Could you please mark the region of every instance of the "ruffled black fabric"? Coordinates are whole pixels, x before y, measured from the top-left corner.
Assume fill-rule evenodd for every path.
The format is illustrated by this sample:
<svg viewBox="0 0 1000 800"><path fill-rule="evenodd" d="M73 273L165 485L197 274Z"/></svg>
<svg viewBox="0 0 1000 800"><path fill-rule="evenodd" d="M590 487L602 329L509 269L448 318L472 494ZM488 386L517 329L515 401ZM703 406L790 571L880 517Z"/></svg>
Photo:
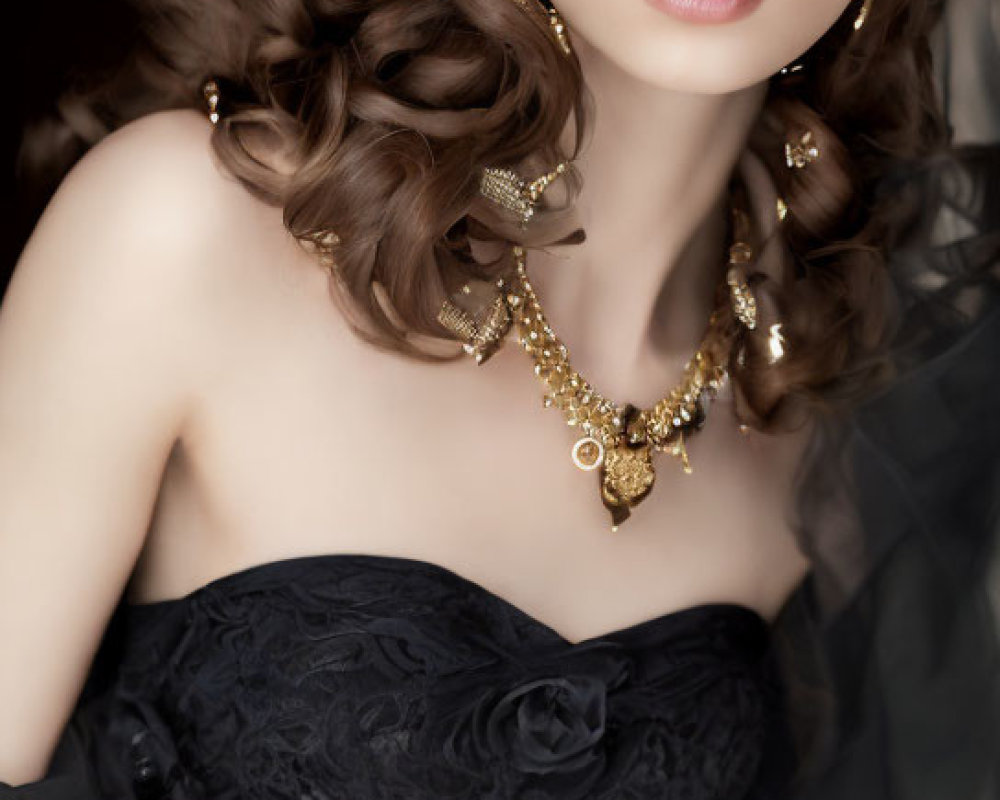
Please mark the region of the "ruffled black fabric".
<svg viewBox="0 0 1000 800"><path fill-rule="evenodd" d="M924 211L910 238L892 254L891 271L903 311L892 358L899 373L891 388L844 419L829 420L814 440L799 491L800 542L814 565L808 580L785 609L775 631L800 761L794 794L803 800L870 798L874 800L978 800L1000 797L1000 328L1000 52L1000 6L990 0L951 0L935 46L938 80L956 143L953 154L888 177L889 188L922 198Z"/></svg>
<svg viewBox="0 0 1000 800"><path fill-rule="evenodd" d="M222 578L182 599L143 606L121 605L101 656L116 667L91 684L73 718L72 729L86 734L83 757L93 771L88 788L94 796L143 800L226 800L230 798L468 800L775 798L789 766L780 681L771 657L768 623L746 606L724 603L700 605L575 644L486 589L440 566L405 558L341 553L272 562Z"/></svg>

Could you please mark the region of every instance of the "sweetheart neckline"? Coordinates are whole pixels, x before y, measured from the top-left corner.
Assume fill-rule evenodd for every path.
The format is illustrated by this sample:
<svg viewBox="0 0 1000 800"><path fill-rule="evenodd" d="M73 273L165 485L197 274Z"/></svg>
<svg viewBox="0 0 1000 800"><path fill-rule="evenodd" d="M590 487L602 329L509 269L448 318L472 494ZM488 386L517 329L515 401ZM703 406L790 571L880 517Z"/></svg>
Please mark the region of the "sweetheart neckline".
<svg viewBox="0 0 1000 800"><path fill-rule="evenodd" d="M622 627L575 641L569 639L550 625L496 592L442 564L414 557L365 553L340 552L290 556L257 563L216 577L180 596L158 600L134 602L122 599L125 609L131 614L142 614L189 603L206 594L253 577L298 566L320 564L349 563L420 569L451 581L471 592L480 595L554 637L565 647L574 648L636 636L668 623L674 623L689 617L717 613L727 613L744 618L767 634L772 626L761 612L743 603L735 601L706 601L686 606L629 624Z"/></svg>

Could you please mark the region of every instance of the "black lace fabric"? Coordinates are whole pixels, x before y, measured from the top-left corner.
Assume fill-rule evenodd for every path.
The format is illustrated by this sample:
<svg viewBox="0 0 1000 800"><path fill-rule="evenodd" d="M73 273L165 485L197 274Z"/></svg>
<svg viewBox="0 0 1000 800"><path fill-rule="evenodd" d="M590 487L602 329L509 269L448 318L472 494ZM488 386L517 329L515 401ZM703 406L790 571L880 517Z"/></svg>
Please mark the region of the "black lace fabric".
<svg viewBox="0 0 1000 800"><path fill-rule="evenodd" d="M773 797L788 761L774 750L785 744L780 682L771 658L767 622L741 605L716 603L686 609L575 644L477 584L434 564L402 558L339 553L271 562L222 578L182 599L140 606L120 605L102 656L116 665L107 686L91 685L71 724L86 744L95 796L144 800L225 800L239 798L350 800L373 798L454 800L579 798L691 800L695 798Z"/></svg>

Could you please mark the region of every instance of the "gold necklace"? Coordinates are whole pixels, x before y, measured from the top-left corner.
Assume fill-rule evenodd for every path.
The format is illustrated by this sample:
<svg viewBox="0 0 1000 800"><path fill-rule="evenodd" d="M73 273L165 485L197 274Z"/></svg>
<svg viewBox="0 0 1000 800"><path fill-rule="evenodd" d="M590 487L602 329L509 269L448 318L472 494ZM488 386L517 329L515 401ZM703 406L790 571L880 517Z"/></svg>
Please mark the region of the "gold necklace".
<svg viewBox="0 0 1000 800"><path fill-rule="evenodd" d="M546 384L545 406L561 409L568 425L580 427L584 434L574 443L571 454L574 464L583 471L600 470L602 500L611 513L613 533L630 515L630 510L649 494L655 479L652 451L666 451L679 459L686 474L691 472L684 438L704 425L708 400L713 400L728 378L726 365L736 332L734 318L749 330L755 328L757 315L754 297L742 272L753 255L748 240L749 222L745 212L735 204L732 210L734 240L729 251L729 269L699 348L687 363L680 383L650 409L640 409L629 403L619 406L602 396L571 366L567 350L546 320L539 301L527 277L523 246L513 245L516 266L513 286L505 289L504 278L495 283L501 290L487 307L485 318L477 319L448 301L444 305L438 320L466 340L464 347L482 365L503 342L513 321L517 322L521 344L533 357L535 374ZM509 170L487 170L485 188L496 193L500 203L519 211L524 226L530 220L538 197L567 167L564 161L551 172L529 184ZM203 86L211 123L218 123L220 94L217 83L212 79ZM556 35L569 53L561 21L553 11L548 18ZM331 231L315 242L321 255L338 236ZM728 314L721 299L728 294L732 303Z"/></svg>
<svg viewBox="0 0 1000 800"><path fill-rule="evenodd" d="M568 350L549 325L526 272L524 247L513 245L516 269L512 286L506 290L505 303L518 327L520 344L534 360L534 372L546 386L543 404L561 410L568 425L581 428L582 432L570 451L574 465L585 471L600 469L600 495L612 518L612 533L630 516L631 509L648 495L656 478L652 458L653 451L665 451L679 459L686 474L691 472L684 438L704 425L708 401L714 398L727 380L726 364L736 330L731 317L719 303L713 312L699 348L687 363L680 383L650 409L641 409L629 403L619 406L601 395L570 364ZM726 275L731 287L733 266L750 260L749 245L737 240L730 249L730 272Z"/></svg>

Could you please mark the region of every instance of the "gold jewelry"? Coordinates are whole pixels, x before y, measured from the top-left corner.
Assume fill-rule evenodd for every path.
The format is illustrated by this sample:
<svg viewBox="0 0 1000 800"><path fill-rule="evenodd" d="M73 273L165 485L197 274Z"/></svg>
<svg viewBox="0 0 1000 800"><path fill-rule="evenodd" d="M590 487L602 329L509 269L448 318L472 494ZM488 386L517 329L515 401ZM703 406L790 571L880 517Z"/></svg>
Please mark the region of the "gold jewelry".
<svg viewBox="0 0 1000 800"><path fill-rule="evenodd" d="M526 228L534 214L538 200L549 185L565 172L569 162L565 161L558 164L552 171L529 182L517 172L509 168L487 167L483 169L480 185L480 192L483 196L519 217L522 229Z"/></svg>
<svg viewBox="0 0 1000 800"><path fill-rule="evenodd" d="M570 364L567 349L549 325L527 277L522 246L514 245L515 274L507 289L503 277L494 284L500 290L487 305L487 311L476 314L446 299L437 318L465 342L464 349L481 364L501 346L514 322L518 325L520 344L533 356L535 374L547 385L543 405L561 409L569 426L579 426L584 434L572 445L571 461L584 472L600 468L600 490L602 501L612 516L612 532L630 515L630 509L646 497L654 484L653 450L666 451L678 458L685 473L692 472L684 438L704 425L708 400L713 399L729 377L726 366L739 326L733 324L734 318L748 328L756 325L756 302L742 274L752 257L749 216L741 209L733 207L733 243L729 251L730 292L717 292L717 303L729 295L732 317L718 306L712 313L700 348L685 366L683 380L651 409L640 409L629 403L619 407L600 395ZM465 297L473 292L468 283L453 297ZM479 288L489 282L476 282Z"/></svg>
<svg viewBox="0 0 1000 800"><path fill-rule="evenodd" d="M863 0L862 6L854 23L854 31L860 31L866 22L874 0Z"/></svg>
<svg viewBox="0 0 1000 800"><path fill-rule="evenodd" d="M478 310L470 310L451 299L444 300L437 316L437 320L463 342L463 349L474 357L478 365L485 363L502 345L511 327L512 315L503 293L505 282L503 278L499 278L496 283L497 292L493 292L493 299L485 303L478 302ZM462 296L473 296L477 294L473 289L471 284L467 283L462 288ZM482 287L482 282L477 282L477 288Z"/></svg>
<svg viewBox="0 0 1000 800"><path fill-rule="evenodd" d="M864 26L867 20L874 2L874 0L862 0L862 4L858 14L853 24L855 32L860 31ZM778 74L783 78L787 78L801 72L805 69L804 63L800 61L795 61L781 68Z"/></svg>
<svg viewBox="0 0 1000 800"><path fill-rule="evenodd" d="M332 253L333 248L341 242L340 238L334 231L325 231L297 239L299 243L309 252L316 256L321 264L329 273L335 274L339 271ZM208 118L213 125L217 124L221 116L218 110L221 96L217 80L209 79L202 85L202 93L206 103Z"/></svg>
<svg viewBox="0 0 1000 800"><path fill-rule="evenodd" d="M713 312L700 347L686 365L682 381L651 409L640 409L628 403L620 407L598 393L570 364L568 351L547 322L526 273L523 247L515 245L513 249L516 265L515 282L505 296L519 331L519 342L533 357L535 374L547 385L543 405L561 410L569 426L579 426L584 434L572 446L571 457L577 468L588 471L600 468L600 495L612 518L612 532L630 516L630 510L650 493L655 477L652 456L654 450L668 452L679 459L685 474L692 472L684 439L704 424L708 400L713 398L727 380L726 364L735 330L719 307ZM741 253L750 250L746 243L736 243Z"/></svg>
<svg viewBox="0 0 1000 800"><path fill-rule="evenodd" d="M768 359L768 364L774 364L784 356L785 350L785 338L781 332L782 323L778 322L773 324L769 328L769 335L768 344L769 348Z"/></svg>
<svg viewBox="0 0 1000 800"><path fill-rule="evenodd" d="M756 328L757 322L757 310L755 297L745 278L743 265L751 260L752 253L748 245L741 242L730 246L729 265L726 278L731 294L731 301L735 315L747 329L752 330Z"/></svg>
<svg viewBox="0 0 1000 800"><path fill-rule="evenodd" d="M502 277L493 284L481 281L462 286L461 297L480 295L487 284L493 299L473 311L448 298L443 302L437 318L440 323L464 341L463 348L482 364L499 349L516 320L522 346L533 356L535 373L547 386L544 405L561 409L570 427L579 425L583 433L570 450L573 463L585 472L600 469L600 498L612 515L612 532L632 514L630 510L649 494L655 479L652 451L666 451L680 460L685 473L692 473L684 438L703 426L708 405L728 379L726 363L732 344L734 330L719 307L712 312L702 344L686 365L681 382L650 409L640 409L629 403L619 407L602 396L569 364L568 351L549 326L526 273L523 247L514 245L515 285L509 288ZM751 247L743 241L747 218L736 212L735 240L729 254L733 313L748 327L756 325L747 322L756 311L752 294L732 270L751 260ZM550 182L565 170L566 162L530 184L519 182L515 172L503 178L519 191L502 196L522 199L530 209ZM341 238L330 230L306 240L331 272L336 270L331 251ZM219 91L214 80L202 86L212 124L218 123ZM777 324L771 328L772 345L780 335Z"/></svg>
<svg viewBox="0 0 1000 800"><path fill-rule="evenodd" d="M549 0L513 0L513 2L549 28L551 34L566 56L572 55L572 49L568 39L566 27L560 15Z"/></svg>
<svg viewBox="0 0 1000 800"><path fill-rule="evenodd" d="M782 223L786 218L789 210L786 201L780 196L778 196L775 201L777 220Z"/></svg>
<svg viewBox="0 0 1000 800"><path fill-rule="evenodd" d="M218 104L220 99L219 88L215 80L209 80L202 86L202 93L208 108L208 117L213 125L217 124L220 118L218 111Z"/></svg>
<svg viewBox="0 0 1000 800"><path fill-rule="evenodd" d="M300 239L300 243L316 256L323 267L330 273L336 273L338 268L333 255L333 248L341 242L340 237L332 231L327 231Z"/></svg>
<svg viewBox="0 0 1000 800"><path fill-rule="evenodd" d="M803 133L798 141L785 141L785 154L787 167L801 169L815 161L820 156L820 150L814 141L812 131L808 130Z"/></svg>

